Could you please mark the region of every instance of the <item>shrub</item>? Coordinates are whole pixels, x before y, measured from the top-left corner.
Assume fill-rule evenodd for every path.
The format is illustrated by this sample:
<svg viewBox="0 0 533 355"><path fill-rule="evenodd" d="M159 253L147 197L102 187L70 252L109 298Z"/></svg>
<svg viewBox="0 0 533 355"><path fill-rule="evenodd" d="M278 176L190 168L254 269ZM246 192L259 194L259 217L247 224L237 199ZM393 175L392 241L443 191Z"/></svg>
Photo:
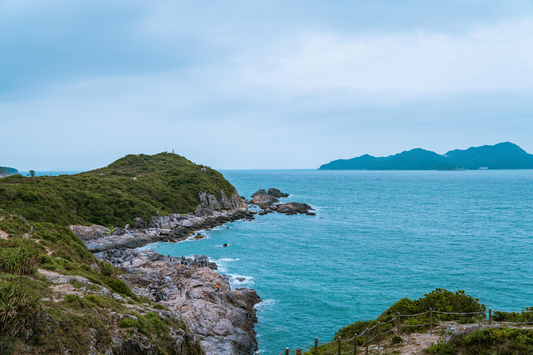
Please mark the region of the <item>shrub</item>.
<svg viewBox="0 0 533 355"><path fill-rule="evenodd" d="M533 307L528 307L525 311L519 312L507 312L495 311L493 315L493 321L520 322L533 322Z"/></svg>
<svg viewBox="0 0 533 355"><path fill-rule="evenodd" d="M30 296L26 293L17 289L16 285L8 284L0 284L0 333L9 335L10 336L15 336L24 330L29 329L37 320L41 312L41 308L39 304L39 298Z"/></svg>
<svg viewBox="0 0 533 355"><path fill-rule="evenodd" d="M137 327L137 321L136 321L133 319L128 317L124 317L118 324L118 326L122 328L126 328Z"/></svg>
<svg viewBox="0 0 533 355"><path fill-rule="evenodd" d="M458 339L456 342L447 344L443 343L436 344L427 349L426 353L437 355L468 354L533 354L533 330L529 329L497 328L491 328L474 332L463 338Z"/></svg>
<svg viewBox="0 0 533 355"><path fill-rule="evenodd" d="M403 340L400 336L394 335L396 336L393 336L391 340L392 344L398 344L404 341Z"/></svg>
<svg viewBox="0 0 533 355"><path fill-rule="evenodd" d="M102 262L100 265L100 269L102 274L109 277L117 273L115 269L110 263L106 262Z"/></svg>
<svg viewBox="0 0 533 355"><path fill-rule="evenodd" d="M115 279L110 277L102 276L102 279L104 283L116 292L130 297L131 298L137 301L137 297L130 289L122 280Z"/></svg>
<svg viewBox="0 0 533 355"><path fill-rule="evenodd" d="M9 245L1 245L4 247L0 251L0 270L12 274L31 274L35 272L36 266L40 260L40 256L39 253L35 247L34 242L26 239L17 239L15 240L9 240Z"/></svg>
<svg viewBox="0 0 533 355"><path fill-rule="evenodd" d="M80 302L79 301L80 299L78 295L72 294L68 294L64 297L64 301L68 303Z"/></svg>

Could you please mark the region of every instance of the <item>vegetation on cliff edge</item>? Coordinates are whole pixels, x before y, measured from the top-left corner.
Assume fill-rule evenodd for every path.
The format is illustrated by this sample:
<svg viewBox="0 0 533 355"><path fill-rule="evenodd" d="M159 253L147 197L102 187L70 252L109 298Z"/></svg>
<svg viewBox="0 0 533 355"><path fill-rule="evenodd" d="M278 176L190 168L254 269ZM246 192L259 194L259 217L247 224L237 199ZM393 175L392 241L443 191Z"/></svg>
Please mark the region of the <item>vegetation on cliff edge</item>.
<svg viewBox="0 0 533 355"><path fill-rule="evenodd" d="M166 316L159 310L163 307L146 299L138 299L127 285L117 277L119 272L109 263L100 262L72 232L69 228L45 222L29 224L24 218L0 211L0 305L0 354L24 354L30 352L36 354L56 354L68 352L79 354L87 354L112 346L113 334L121 334L125 338L138 339L138 335L144 335L156 346L160 354L174 353L171 333L186 328L185 323L175 318ZM85 279L72 279L66 283L54 284L36 270L40 269L68 276L80 276ZM117 319L121 315L135 320L131 326L122 326ZM190 354L201 354L197 343L189 343ZM122 297L113 297L112 292ZM107 288L110 292L101 292Z"/></svg>
<svg viewBox="0 0 533 355"><path fill-rule="evenodd" d="M154 155L128 155L103 168L75 175L64 175L56 177L44 176L31 178L15 175L0 180L0 207L6 211L20 214L29 220L39 222L47 222L66 226L72 224L98 224L111 227L131 224L135 216L147 219L158 214L162 215L192 212L200 204L199 193L206 192L220 198L223 192L228 199L235 191L234 187L218 172L210 168L195 164L183 157L173 153L161 153Z"/></svg>
<svg viewBox="0 0 533 355"><path fill-rule="evenodd" d="M389 322L399 314L404 315L414 315L426 312L431 309L442 312L458 312L462 313L483 312L487 311L485 305L479 303L479 299L466 295L464 291L460 290L455 293L444 289L437 288L433 291L416 300L405 298L398 301L375 319L357 321L343 328L336 332L334 338L350 339L356 334L362 334L367 328L371 329L376 325L378 321L381 323L380 332L384 333L392 329L397 325L397 321ZM449 321L454 320L460 323L470 323L475 321L475 319L483 319L484 315L479 316L471 314L467 315L457 315L441 314L433 313L433 321L435 325L440 321ZM429 313L426 314L408 317L402 317L401 321L404 326L412 325L429 324ZM319 355L330 355L337 354L337 343L319 346ZM428 330L428 326L412 328L406 327L402 328L402 333L414 331L419 332L424 332ZM342 352L353 351L353 342L342 343ZM369 333L371 339L377 335L377 327ZM358 338L358 345L363 345L367 337ZM394 336L394 334L389 333L389 337Z"/></svg>

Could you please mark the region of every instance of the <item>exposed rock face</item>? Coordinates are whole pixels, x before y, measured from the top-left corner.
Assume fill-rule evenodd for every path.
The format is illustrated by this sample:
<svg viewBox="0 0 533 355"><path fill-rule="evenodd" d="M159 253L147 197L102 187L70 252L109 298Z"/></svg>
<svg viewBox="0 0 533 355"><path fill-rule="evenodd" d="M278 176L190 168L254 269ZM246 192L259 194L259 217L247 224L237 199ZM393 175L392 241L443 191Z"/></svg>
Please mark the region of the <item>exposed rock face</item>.
<svg viewBox="0 0 533 355"><path fill-rule="evenodd" d="M102 238L105 235L103 234L111 232L105 227L94 224L89 227L80 225L71 225L70 228L83 242L88 242Z"/></svg>
<svg viewBox="0 0 533 355"><path fill-rule="evenodd" d="M497 324L490 325L474 323L475 324L455 324L447 325L446 332L445 342L448 343L457 341L457 340L466 336L476 331L491 328L496 328L500 326Z"/></svg>
<svg viewBox="0 0 533 355"><path fill-rule="evenodd" d="M284 198L289 196L289 194L283 193L278 189L274 188L269 188L268 193L268 195L275 196L273 197L280 198Z"/></svg>
<svg viewBox="0 0 533 355"><path fill-rule="evenodd" d="M157 355L161 354L156 343L145 335L135 330L130 334L121 330L119 324L124 318L138 319L129 313L121 313L105 309L99 313L100 321L107 326L108 334L102 334L96 329L88 327L87 331L90 335L89 346L90 350L87 354L126 355L134 354L143 355ZM90 295L96 295L122 302L123 297L110 291L106 287L90 282L86 277L61 275L55 272L44 270L38 270L39 275L46 277L51 282L52 296L54 302L61 302L66 295L75 295L79 297L84 297ZM206 354L199 348L199 339L189 330L171 326L168 333L167 348L172 354L187 355L202 355ZM154 309L146 305L142 306L129 304L126 308L139 314L150 312L157 313L162 319L171 319L177 324L182 324L183 320L175 311L169 310ZM49 353L45 348L37 347L26 351L19 351L16 353L31 354L38 354ZM53 327L49 327L48 332L53 334ZM72 352L66 349L64 354ZM74 288L73 284L82 285Z"/></svg>
<svg viewBox="0 0 533 355"><path fill-rule="evenodd" d="M186 239L198 230L205 229L210 229L225 223L241 219L248 219L252 218L252 214L248 212L232 211L213 211L208 210L199 217L194 214L182 215L177 214L169 216L159 217L153 217L149 228L138 230L127 230L123 228L117 228L116 233L109 235L97 232L105 227L95 225L90 227L78 226L70 226L74 233L83 240L89 249L94 252L99 252L113 249L134 248L141 247L147 244L159 241L180 241ZM79 230L85 231L84 234L77 235ZM86 235L92 236L90 239ZM94 231L90 232L93 227Z"/></svg>
<svg viewBox="0 0 533 355"><path fill-rule="evenodd" d="M189 328L198 336L202 348L208 355L253 354L257 349L256 333L253 328L254 324L257 320L256 311L253 306L261 301L254 290L245 288L232 290L224 275L219 274L213 271L208 267L193 267L183 264L183 260L179 258L167 258L151 250L128 250L124 251L114 250L98 254L97 257L110 262L125 273L120 276L138 296L145 296L170 308L182 317L187 323ZM220 292L216 292L216 286L220 287ZM203 257L198 257L196 261L201 261Z"/></svg>
<svg viewBox="0 0 533 355"><path fill-rule="evenodd" d="M302 214L306 214L310 212L308 211L313 209L309 205L302 203L294 202L290 202L286 204L279 204L276 206L276 211L280 213L293 214L298 213Z"/></svg>
<svg viewBox="0 0 533 355"><path fill-rule="evenodd" d="M203 193L199 194L201 203L198 209L221 210L230 210L247 211L247 205L238 194L236 190L229 199L226 197L223 191L221 191L221 195L220 202L213 194Z"/></svg>
<svg viewBox="0 0 533 355"><path fill-rule="evenodd" d="M260 189L254 193L251 197L253 198L258 195L267 195L267 191L263 189Z"/></svg>
<svg viewBox="0 0 533 355"><path fill-rule="evenodd" d="M264 194L258 194L260 195L255 195L253 198L252 203L256 204L262 208L270 206L275 203L279 202L279 200L273 196Z"/></svg>

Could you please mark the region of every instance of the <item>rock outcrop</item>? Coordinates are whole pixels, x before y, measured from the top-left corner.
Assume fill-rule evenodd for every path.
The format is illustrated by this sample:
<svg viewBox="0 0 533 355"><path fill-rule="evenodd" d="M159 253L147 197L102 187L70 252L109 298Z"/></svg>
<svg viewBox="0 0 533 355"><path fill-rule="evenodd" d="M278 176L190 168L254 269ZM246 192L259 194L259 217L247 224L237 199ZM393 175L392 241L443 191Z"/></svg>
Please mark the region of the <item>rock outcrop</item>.
<svg viewBox="0 0 533 355"><path fill-rule="evenodd" d="M98 252L115 249L134 248L141 247L147 244L160 241L180 241L186 239L199 230L210 229L235 220L253 218L252 214L247 211L247 205L237 193L233 194L229 199L222 194L220 201L213 195L202 192L200 196L201 204L194 213L152 217L145 229L146 222L140 218L134 218L135 229L116 227L112 234L109 229L97 225L87 226L73 225L69 227L84 242L91 251Z"/></svg>
<svg viewBox="0 0 533 355"><path fill-rule="evenodd" d="M199 338L186 328L184 321L175 310L153 308L145 303L141 305L126 303L125 298L118 294L110 291L105 287L90 281L86 277L63 275L49 270L38 270L38 274L49 281L52 292L51 300L56 303L64 301L67 297L74 302L78 300L102 300L96 313L99 321L104 327L105 333L102 332L102 328L87 327L87 342L84 349L78 349L79 353L115 355L127 355L131 354L146 355L161 355L160 346L164 346L165 350L173 354L188 355L206 355L200 347ZM139 319L134 314L145 316L148 314L157 315L167 323L163 338L159 338L156 334L144 334L134 327L128 332L124 330L124 322L125 318L133 324ZM16 353L25 354L36 354L51 353L47 346L34 345L25 350L17 349ZM60 323L47 327L48 336L53 338L60 330ZM113 305L114 309L104 308ZM72 352L64 349L65 354ZM123 311L117 311L122 307Z"/></svg>
<svg viewBox="0 0 533 355"><path fill-rule="evenodd" d="M312 212L313 208L307 204L296 202L291 202L283 204L279 202L278 198L288 197L289 195L280 191L280 190L273 188L269 188L268 192L263 189L256 191L252 196L252 201L248 201L248 203L257 205L263 209L258 215L264 215L268 213L275 212L283 213L289 215L299 214L314 215L316 214Z"/></svg>
<svg viewBox="0 0 533 355"><path fill-rule="evenodd" d="M274 188L269 188L269 189L267 194L273 196L277 198L282 198L289 197L289 194L283 193L278 189Z"/></svg>
<svg viewBox="0 0 533 355"><path fill-rule="evenodd" d="M74 225L70 226L70 228L82 241L86 243L103 238L105 233L109 234L109 229L105 227L94 224L90 226Z"/></svg>
<svg viewBox="0 0 533 355"><path fill-rule="evenodd" d="M288 202L290 203L283 204L279 204L275 206L275 210L280 213L291 214L297 214L295 213L304 214L308 214L310 210L314 210L308 205L303 203L293 202Z"/></svg>
<svg viewBox="0 0 533 355"><path fill-rule="evenodd" d="M261 195L255 195L252 200L252 203L257 205L261 207L262 208L268 207L274 204L275 203L279 202L279 200L273 196L265 194L264 195L260 194Z"/></svg>
<svg viewBox="0 0 533 355"><path fill-rule="evenodd" d="M100 259L110 262L124 273L120 277L137 295L147 297L166 306L178 314L185 320L188 326L200 340L201 347L208 355L253 354L257 349L256 333L253 328L257 320L255 305L261 301L254 290L246 288L232 290L225 276L215 272L209 267L201 267L204 257L199 256L196 261L165 257L151 250L112 250L95 255ZM215 290L218 285L219 291Z"/></svg>
<svg viewBox="0 0 533 355"><path fill-rule="evenodd" d="M202 209L213 210L237 210L242 212L247 210L247 206L246 204L236 191L232 195L229 199L226 197L223 191L221 191L221 195L220 202L213 194L203 193L199 194L201 204L198 207Z"/></svg>

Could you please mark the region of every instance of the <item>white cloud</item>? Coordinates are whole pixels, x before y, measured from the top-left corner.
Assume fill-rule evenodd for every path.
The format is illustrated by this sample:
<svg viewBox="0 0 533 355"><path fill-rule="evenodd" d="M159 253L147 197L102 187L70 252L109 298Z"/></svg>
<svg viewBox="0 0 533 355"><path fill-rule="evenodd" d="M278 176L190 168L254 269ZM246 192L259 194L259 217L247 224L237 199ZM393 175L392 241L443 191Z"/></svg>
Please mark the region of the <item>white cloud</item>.
<svg viewBox="0 0 533 355"><path fill-rule="evenodd" d="M533 88L533 19L519 23L477 28L465 34L459 35L420 32L397 34L384 34L372 36L308 34L286 41L267 57L256 63L248 63L243 75L253 84L269 86L292 93L341 89L360 92L361 94L390 92L411 95L472 90L516 90Z"/></svg>

